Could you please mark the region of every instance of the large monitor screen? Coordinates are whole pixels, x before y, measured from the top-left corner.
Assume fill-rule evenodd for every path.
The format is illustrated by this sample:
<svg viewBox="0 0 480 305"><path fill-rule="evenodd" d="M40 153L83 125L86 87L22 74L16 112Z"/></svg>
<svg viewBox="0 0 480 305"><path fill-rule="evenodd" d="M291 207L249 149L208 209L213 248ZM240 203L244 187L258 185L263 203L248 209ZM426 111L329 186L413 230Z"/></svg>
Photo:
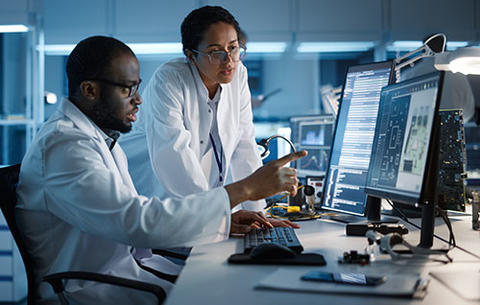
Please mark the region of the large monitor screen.
<svg viewBox="0 0 480 305"><path fill-rule="evenodd" d="M290 118L292 142L293 142L297 150L307 150L308 154L306 157L302 158L296 162L296 167L298 171L298 176L303 178L307 176L324 176L327 169L330 154L330 150L332 142L335 119L333 115L313 115L311 116L298 116Z"/></svg>
<svg viewBox="0 0 480 305"><path fill-rule="evenodd" d="M420 203L429 153L431 142L432 129L437 111L437 103L439 92L441 73L432 73L384 88L381 94L381 102L369 170L366 186L366 193L407 203Z"/></svg>
<svg viewBox="0 0 480 305"><path fill-rule="evenodd" d="M377 118L381 89L392 81L393 62L381 62L370 64L350 67L347 72L341 102L338 113L329 166L326 177L322 202L322 208L361 216L365 214L366 197L364 189L370 158Z"/></svg>

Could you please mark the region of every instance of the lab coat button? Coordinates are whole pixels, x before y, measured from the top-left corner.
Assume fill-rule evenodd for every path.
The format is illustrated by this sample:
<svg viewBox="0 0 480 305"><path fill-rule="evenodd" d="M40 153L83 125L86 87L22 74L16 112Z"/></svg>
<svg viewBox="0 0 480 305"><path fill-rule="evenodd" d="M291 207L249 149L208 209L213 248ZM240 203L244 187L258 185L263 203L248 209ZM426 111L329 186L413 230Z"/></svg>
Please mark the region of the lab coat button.
<svg viewBox="0 0 480 305"><path fill-rule="evenodd" d="M210 113L213 111L210 109L207 111Z"/></svg>
<svg viewBox="0 0 480 305"><path fill-rule="evenodd" d="M205 142L202 140L200 140L200 144L203 144Z"/></svg>

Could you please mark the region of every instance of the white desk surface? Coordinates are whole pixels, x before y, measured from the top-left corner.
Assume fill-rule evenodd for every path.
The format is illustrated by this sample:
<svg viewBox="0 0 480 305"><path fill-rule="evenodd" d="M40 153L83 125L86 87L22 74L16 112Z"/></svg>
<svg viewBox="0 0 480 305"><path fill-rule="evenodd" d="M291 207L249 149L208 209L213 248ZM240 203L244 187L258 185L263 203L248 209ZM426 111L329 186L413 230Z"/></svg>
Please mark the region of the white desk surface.
<svg viewBox="0 0 480 305"><path fill-rule="evenodd" d="M286 304L290 305L305 304L336 304L340 305L361 304L446 304L450 305L473 304L480 304L480 302L468 302L455 294L429 275L430 271L480 270L480 260L457 249L450 250L450 256L454 259L454 263L446 264L422 260L403 260L392 262L387 254L367 266L337 264L337 260L345 251L356 250L362 253L367 243L366 237L346 237L345 232L345 225L327 220L313 220L299 223L303 227L296 232L305 249L304 253L314 252L322 254L327 262L327 266L287 266L231 265L226 262L230 254L243 252L243 238L231 238L224 242L196 247L192 251L188 261L166 303L170 305L215 304L243 305L254 304ZM327 294L260 290L253 288L256 283L280 267L285 268L295 268L307 272L312 269L323 270L389 274L394 273L417 273L429 278L430 282L425 299L407 299L370 296L354 296ZM471 230L471 216L450 217L458 245L480 255L480 231ZM437 217L435 233L448 240L448 231L442 220ZM420 231L407 225L410 231L406 239L413 244L418 244ZM444 242L435 240L434 247L444 247Z"/></svg>

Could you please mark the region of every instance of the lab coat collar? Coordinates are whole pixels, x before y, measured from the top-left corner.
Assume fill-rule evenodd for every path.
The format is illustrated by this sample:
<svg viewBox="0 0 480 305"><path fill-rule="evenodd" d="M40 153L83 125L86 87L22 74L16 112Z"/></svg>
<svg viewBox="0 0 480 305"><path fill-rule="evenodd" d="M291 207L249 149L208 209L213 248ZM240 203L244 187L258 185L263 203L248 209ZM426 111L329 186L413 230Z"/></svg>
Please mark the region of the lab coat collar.
<svg viewBox="0 0 480 305"><path fill-rule="evenodd" d="M98 140L102 139L104 141L110 136L106 134L87 116L72 102L68 98L64 98L59 106L59 111L69 118L73 122L75 122L76 126L81 130L88 134L92 135ZM105 142L106 146L108 144Z"/></svg>

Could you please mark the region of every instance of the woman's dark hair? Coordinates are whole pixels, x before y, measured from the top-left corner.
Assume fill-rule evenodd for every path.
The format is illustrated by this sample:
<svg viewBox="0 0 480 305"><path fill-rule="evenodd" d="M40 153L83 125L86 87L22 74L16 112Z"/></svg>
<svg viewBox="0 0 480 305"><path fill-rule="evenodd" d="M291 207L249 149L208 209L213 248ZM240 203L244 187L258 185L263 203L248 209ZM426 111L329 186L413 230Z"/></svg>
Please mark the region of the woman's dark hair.
<svg viewBox="0 0 480 305"><path fill-rule="evenodd" d="M203 40L205 32L208 30L209 26L218 22L224 22L233 26L237 33L238 40L241 45L244 46L246 37L235 18L225 9L219 6L205 6L194 10L184 19L181 25L181 32L183 48L183 51L185 55L187 50L197 49L199 44Z"/></svg>
<svg viewBox="0 0 480 305"><path fill-rule="evenodd" d="M132 50L124 43L114 38L103 36L93 36L80 41L70 54L67 61L66 69L68 80L68 94L70 99L75 96L82 81L93 79L97 77L102 77L111 62L118 54L125 53L135 56Z"/></svg>

